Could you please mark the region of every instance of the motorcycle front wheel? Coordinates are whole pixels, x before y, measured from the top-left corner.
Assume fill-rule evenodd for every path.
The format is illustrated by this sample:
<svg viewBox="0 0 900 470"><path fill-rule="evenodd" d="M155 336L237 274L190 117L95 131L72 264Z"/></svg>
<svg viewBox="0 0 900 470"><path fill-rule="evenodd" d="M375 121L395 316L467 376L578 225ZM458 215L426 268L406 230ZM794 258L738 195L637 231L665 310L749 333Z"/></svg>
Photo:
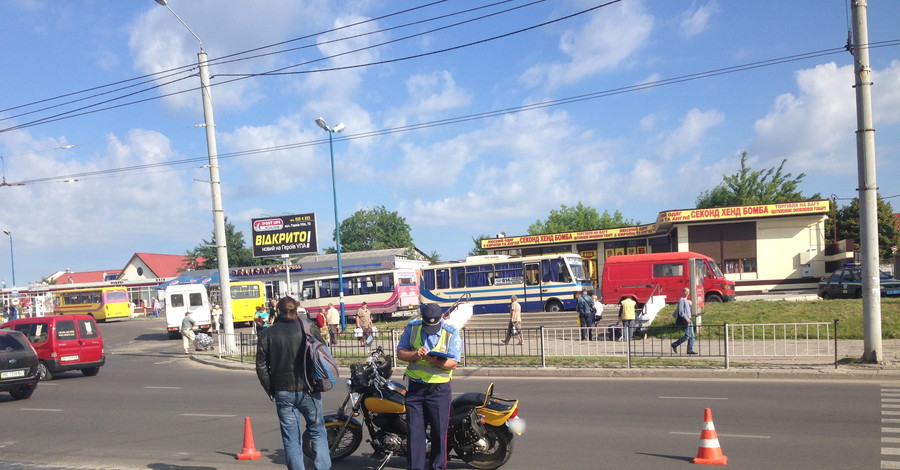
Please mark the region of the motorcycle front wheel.
<svg viewBox="0 0 900 470"><path fill-rule="evenodd" d="M505 425L500 427L485 425L485 439L487 442L487 449L483 452L476 452L463 459L469 466L479 469L485 470L496 469L504 465L510 459L513 449L512 435Z"/></svg>
<svg viewBox="0 0 900 470"><path fill-rule="evenodd" d="M328 438L329 448L332 449L330 455L332 461L340 460L353 454L357 449L362 441L362 436L363 432L361 427L352 422L348 424L340 440L336 446L334 445L335 441L343 426L343 421L325 422L326 433ZM303 436L303 451L305 455L311 459L313 458L312 446L308 431L304 431Z"/></svg>

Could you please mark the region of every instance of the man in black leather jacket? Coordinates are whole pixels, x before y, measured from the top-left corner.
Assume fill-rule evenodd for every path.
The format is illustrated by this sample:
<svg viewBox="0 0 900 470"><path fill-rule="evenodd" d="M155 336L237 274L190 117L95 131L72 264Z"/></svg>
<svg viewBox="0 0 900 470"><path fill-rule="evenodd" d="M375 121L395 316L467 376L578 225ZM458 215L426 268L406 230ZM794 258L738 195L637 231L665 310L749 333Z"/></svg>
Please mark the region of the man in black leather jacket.
<svg viewBox="0 0 900 470"><path fill-rule="evenodd" d="M275 305L278 315L273 325L259 331L256 361L257 375L262 386L271 399L275 401L288 468L292 470L304 470L302 434L300 416L304 418L314 453L313 461L315 470L327 470L331 468L331 463L324 421L324 416L320 393L311 393L304 389L305 362L302 355L306 348L306 339L299 321L307 320L298 318L297 303L293 298L284 297ZM318 328L309 327L315 333Z"/></svg>

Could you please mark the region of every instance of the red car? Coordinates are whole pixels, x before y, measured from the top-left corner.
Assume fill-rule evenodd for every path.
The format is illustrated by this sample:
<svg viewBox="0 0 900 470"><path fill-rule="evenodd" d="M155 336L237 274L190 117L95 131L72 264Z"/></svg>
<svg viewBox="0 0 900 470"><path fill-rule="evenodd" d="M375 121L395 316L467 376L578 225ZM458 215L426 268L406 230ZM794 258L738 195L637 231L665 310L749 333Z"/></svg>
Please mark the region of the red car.
<svg viewBox="0 0 900 470"><path fill-rule="evenodd" d="M24 334L38 355L41 381L52 379L53 374L65 371L79 370L86 376L96 376L105 362L105 350L101 332L91 315L61 315L44 317L22 318L6 322L0 328L16 330Z"/></svg>

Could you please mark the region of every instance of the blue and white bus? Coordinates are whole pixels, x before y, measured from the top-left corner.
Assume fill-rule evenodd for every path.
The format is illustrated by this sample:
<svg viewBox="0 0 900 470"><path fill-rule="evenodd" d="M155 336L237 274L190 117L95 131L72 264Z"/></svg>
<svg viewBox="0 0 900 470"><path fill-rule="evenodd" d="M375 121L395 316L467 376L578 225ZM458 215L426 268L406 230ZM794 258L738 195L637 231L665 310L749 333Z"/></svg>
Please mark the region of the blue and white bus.
<svg viewBox="0 0 900 470"><path fill-rule="evenodd" d="M504 255L469 256L465 262L444 263L426 266L421 269L420 296L422 303L436 303L446 310L463 295L470 294L475 314L488 313L509 313L510 296L516 295L524 311L542 311L555 312L575 309L575 292L580 294L583 289L594 290L590 280L586 277L581 257L572 253L526 257L511 257Z"/></svg>

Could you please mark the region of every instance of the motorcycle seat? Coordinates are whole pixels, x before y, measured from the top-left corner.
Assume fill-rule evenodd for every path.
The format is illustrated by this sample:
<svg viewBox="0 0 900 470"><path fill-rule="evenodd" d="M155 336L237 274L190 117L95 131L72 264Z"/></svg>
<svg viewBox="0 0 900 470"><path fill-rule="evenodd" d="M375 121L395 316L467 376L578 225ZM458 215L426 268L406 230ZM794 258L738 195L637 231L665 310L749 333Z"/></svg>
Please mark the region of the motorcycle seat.
<svg viewBox="0 0 900 470"><path fill-rule="evenodd" d="M468 392L462 394L458 396L452 400L452 407L469 406L482 406L485 401L485 394L476 392Z"/></svg>

